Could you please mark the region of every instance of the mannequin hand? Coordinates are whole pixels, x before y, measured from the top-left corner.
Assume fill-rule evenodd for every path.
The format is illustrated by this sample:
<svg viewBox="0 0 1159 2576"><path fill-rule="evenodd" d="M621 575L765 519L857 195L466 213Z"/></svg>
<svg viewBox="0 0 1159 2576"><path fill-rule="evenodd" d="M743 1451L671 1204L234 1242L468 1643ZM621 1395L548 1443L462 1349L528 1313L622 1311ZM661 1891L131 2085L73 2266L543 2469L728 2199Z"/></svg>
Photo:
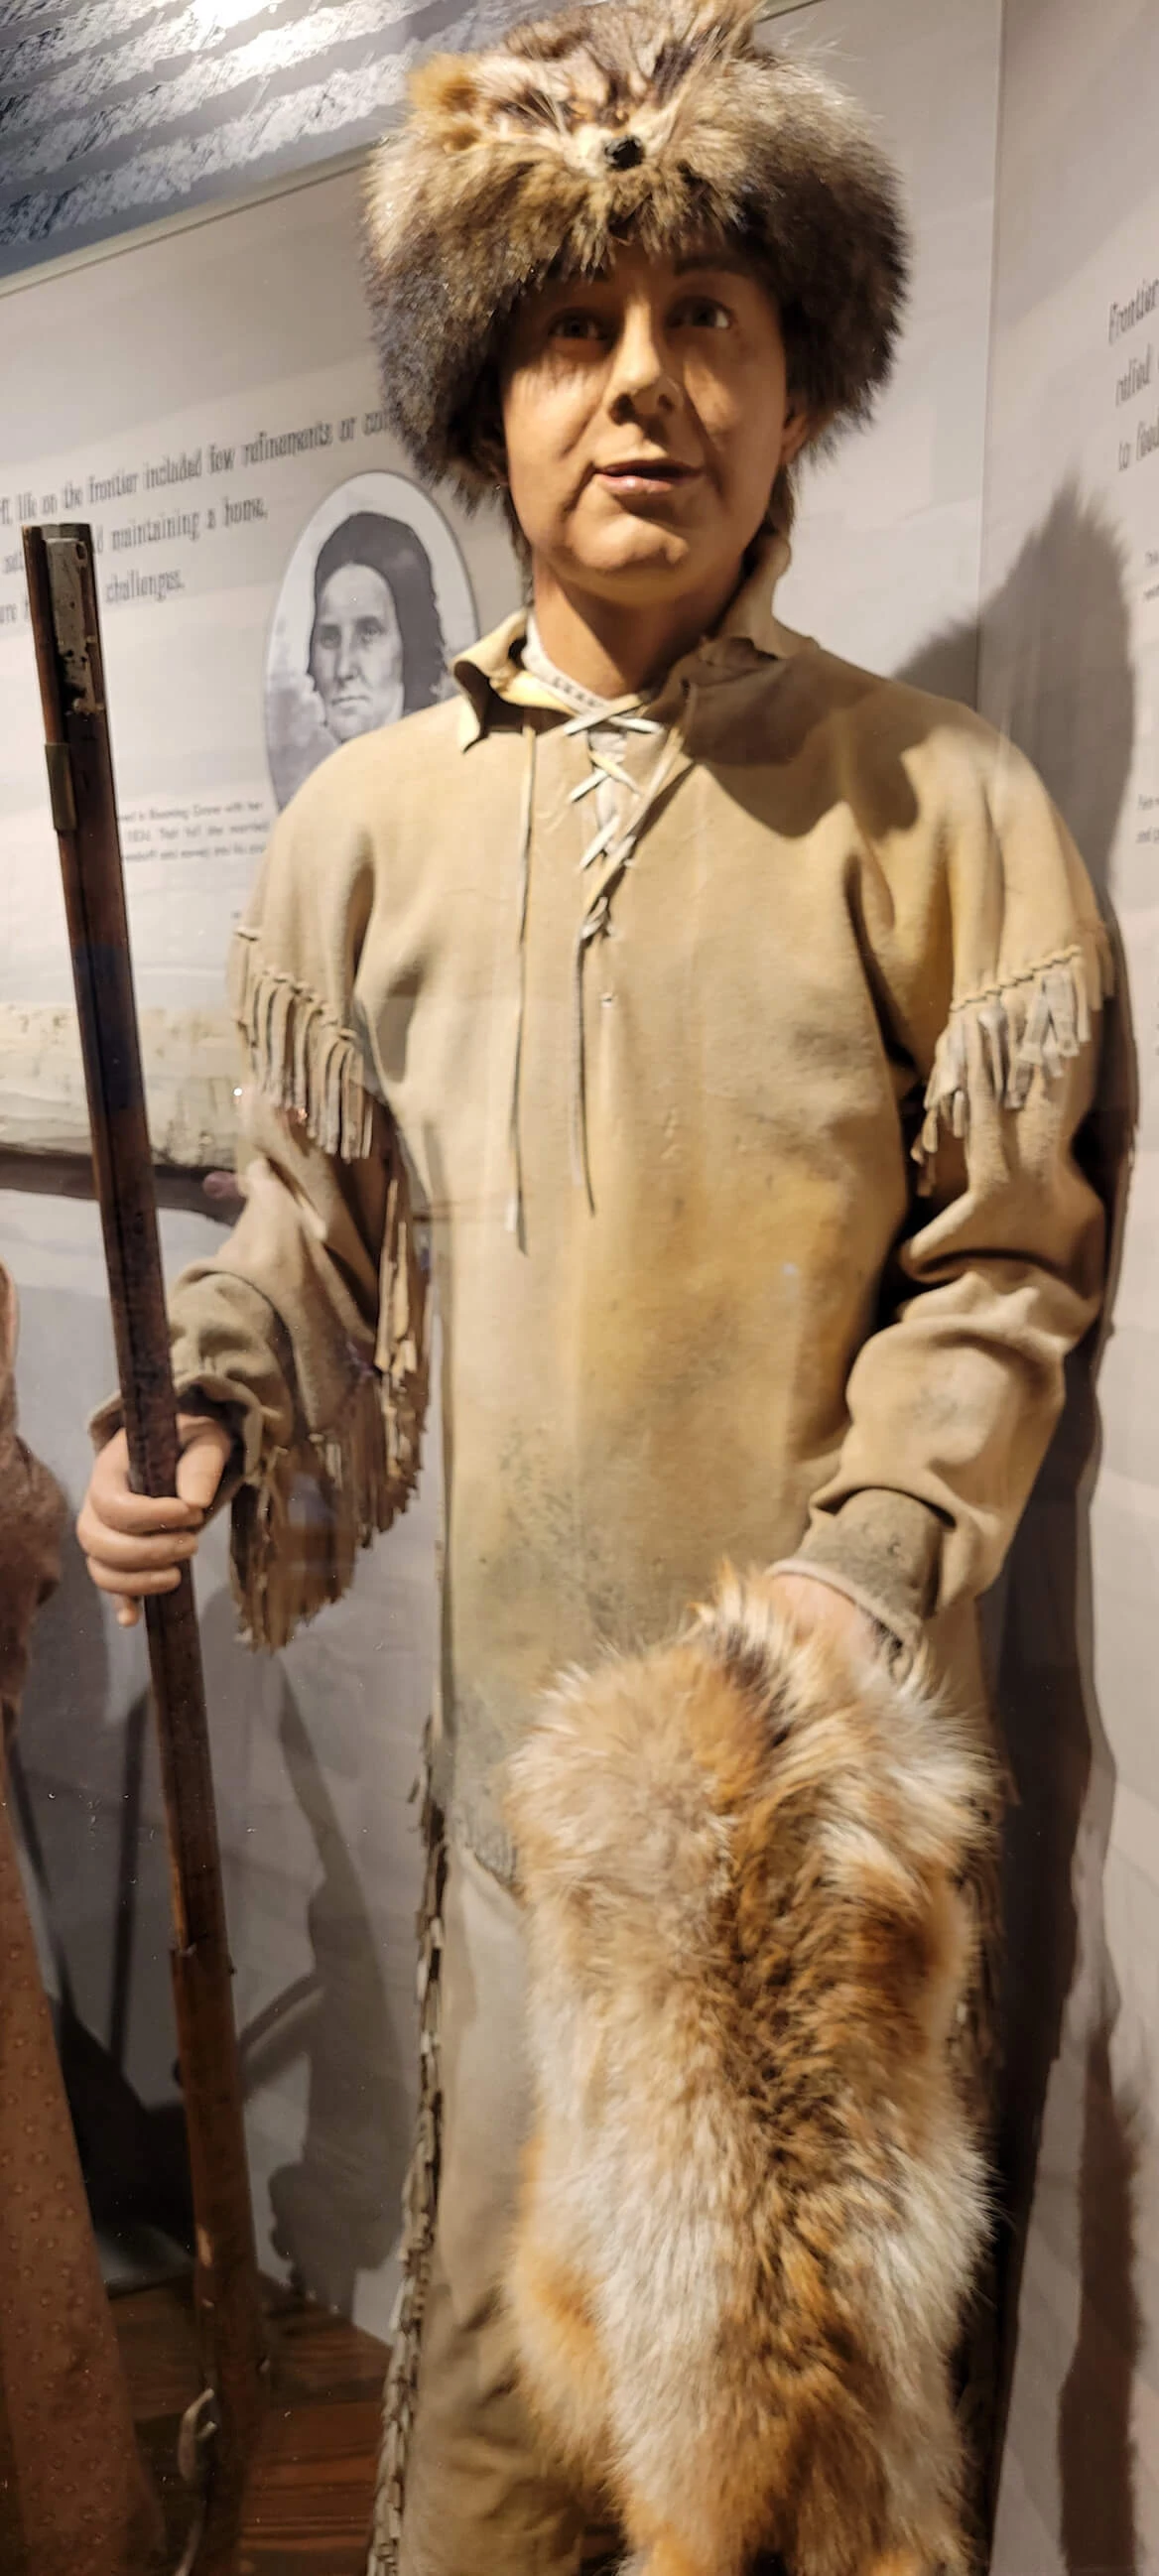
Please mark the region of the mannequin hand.
<svg viewBox="0 0 1159 2576"><path fill-rule="evenodd" d="M802 1642L819 1632L856 1657L880 1652L883 1633L877 1622L855 1602L830 1585L800 1572L772 1575L769 1585L777 1608Z"/></svg>
<svg viewBox="0 0 1159 2576"><path fill-rule="evenodd" d="M138 1495L131 1490L126 1436L121 1430L99 1452L77 1524L77 1534L92 1579L97 1588L118 1597L117 1623L128 1628L139 1621L141 1597L166 1592L178 1586L182 1564L195 1555L204 1518L217 1492L234 1443L226 1425L207 1416L178 1413L178 1431L181 1448L175 1498L161 1499Z"/></svg>

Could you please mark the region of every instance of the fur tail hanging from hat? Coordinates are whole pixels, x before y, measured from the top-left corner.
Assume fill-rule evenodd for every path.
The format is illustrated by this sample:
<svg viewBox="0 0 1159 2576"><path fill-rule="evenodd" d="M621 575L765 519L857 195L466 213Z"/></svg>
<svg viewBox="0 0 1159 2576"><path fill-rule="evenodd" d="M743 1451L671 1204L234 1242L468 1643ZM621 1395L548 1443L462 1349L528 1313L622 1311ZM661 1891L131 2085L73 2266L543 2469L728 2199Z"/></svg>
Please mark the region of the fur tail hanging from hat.
<svg viewBox="0 0 1159 2576"><path fill-rule="evenodd" d="M987 2186L975 2126L954 2066L954 2041L977 1966L969 1887L993 1843L997 1782L985 1749L931 1694L920 1667L899 1681L879 1659L796 1638L777 1616L766 1580L726 1576L714 1605L672 1646L565 1680L512 1764L509 1802L527 1911L536 2107L509 2281L527 2394L561 2463L619 2514L633 2576L742 2576L756 2550L779 2551L797 2576L933 2576L968 2564L959 2508L962 2464L950 2390L951 2359L987 2227Z"/></svg>
<svg viewBox="0 0 1159 2576"><path fill-rule="evenodd" d="M493 406L483 396L504 329L520 297L554 273L593 273L630 240L657 254L721 244L744 250L764 276L780 307L794 388L819 439L841 420L862 419L890 371L906 284L909 251L896 178L862 109L814 69L762 41L760 0L606 0L514 26L487 51L428 59L414 79L409 120L382 147L368 184L364 259L389 418L421 472L453 477L468 498L493 484Z"/></svg>

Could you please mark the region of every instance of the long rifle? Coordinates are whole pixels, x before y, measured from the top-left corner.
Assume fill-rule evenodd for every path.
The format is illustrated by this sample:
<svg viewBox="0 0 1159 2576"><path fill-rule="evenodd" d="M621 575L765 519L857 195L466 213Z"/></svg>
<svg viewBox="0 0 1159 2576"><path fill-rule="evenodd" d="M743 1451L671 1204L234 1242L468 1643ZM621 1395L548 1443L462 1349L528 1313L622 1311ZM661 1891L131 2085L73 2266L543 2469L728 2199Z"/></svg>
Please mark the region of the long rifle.
<svg viewBox="0 0 1159 2576"><path fill-rule="evenodd" d="M91 528L82 524L25 528L24 550L45 731L52 816L59 846L101 1218L132 1482L136 1491L161 1498L175 1494L179 1447L105 695ZM264 2333L245 2151L239 2071L201 1656L190 1567L185 1564L177 1590L146 1599L145 1610L169 1849L174 1929L172 1971L197 2241L194 2294L205 2394L187 2418L186 2458L196 2456L202 2501L183 2564L188 2576L229 2576L265 2393Z"/></svg>

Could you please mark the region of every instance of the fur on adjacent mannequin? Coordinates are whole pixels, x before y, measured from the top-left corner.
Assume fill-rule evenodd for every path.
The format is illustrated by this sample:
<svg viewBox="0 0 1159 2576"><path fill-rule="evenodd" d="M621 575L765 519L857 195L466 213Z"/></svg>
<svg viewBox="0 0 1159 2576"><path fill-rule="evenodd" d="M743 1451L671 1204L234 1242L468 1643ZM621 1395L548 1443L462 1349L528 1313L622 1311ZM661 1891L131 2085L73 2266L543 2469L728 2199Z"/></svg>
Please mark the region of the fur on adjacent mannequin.
<svg viewBox="0 0 1159 2576"><path fill-rule="evenodd" d="M527 1911L536 2110L509 2279L525 2384L550 2446L581 2484L611 2501L626 2534L633 2576L741 2576L758 2548L780 2551L796 2576L918 2576L967 2564L959 2507L962 2466L950 2388L950 2361L987 2226L983 2155L954 2067L954 2037L976 1969L971 1880L984 1866L994 1830L996 1779L979 1737L932 1698L921 1665L899 1680L872 1654L857 1660L821 1637L800 1643L777 1615L766 1580L726 1577L711 1608L672 1646L565 1680L512 1765L509 1802Z"/></svg>
<svg viewBox="0 0 1159 2576"><path fill-rule="evenodd" d="M365 199L365 263L388 418L421 471L435 479L450 475L469 499L497 481L493 363L518 298L553 274L594 272L627 240L659 253L713 244L741 247L764 275L779 305L794 392L808 412L814 440L844 419L862 419L890 370L907 279L907 241L895 177L861 108L814 69L760 40L761 0L609 0L516 25L494 46L472 55L432 57L413 79L409 120L380 150Z"/></svg>

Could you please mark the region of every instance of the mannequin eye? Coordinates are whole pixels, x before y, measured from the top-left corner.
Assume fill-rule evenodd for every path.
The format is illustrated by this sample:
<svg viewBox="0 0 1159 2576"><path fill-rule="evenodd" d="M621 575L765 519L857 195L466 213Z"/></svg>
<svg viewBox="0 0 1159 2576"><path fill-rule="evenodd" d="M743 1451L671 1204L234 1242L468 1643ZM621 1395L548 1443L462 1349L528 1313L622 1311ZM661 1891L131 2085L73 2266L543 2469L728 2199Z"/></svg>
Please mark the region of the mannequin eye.
<svg viewBox="0 0 1159 2576"><path fill-rule="evenodd" d="M551 338L557 340L599 342L605 337L605 328L598 315L589 311L572 310L561 313L553 318L550 329Z"/></svg>
<svg viewBox="0 0 1159 2576"><path fill-rule="evenodd" d="M726 306L718 299L709 295L685 296L673 317L676 323L684 324L696 329L725 330L731 327L733 317Z"/></svg>

